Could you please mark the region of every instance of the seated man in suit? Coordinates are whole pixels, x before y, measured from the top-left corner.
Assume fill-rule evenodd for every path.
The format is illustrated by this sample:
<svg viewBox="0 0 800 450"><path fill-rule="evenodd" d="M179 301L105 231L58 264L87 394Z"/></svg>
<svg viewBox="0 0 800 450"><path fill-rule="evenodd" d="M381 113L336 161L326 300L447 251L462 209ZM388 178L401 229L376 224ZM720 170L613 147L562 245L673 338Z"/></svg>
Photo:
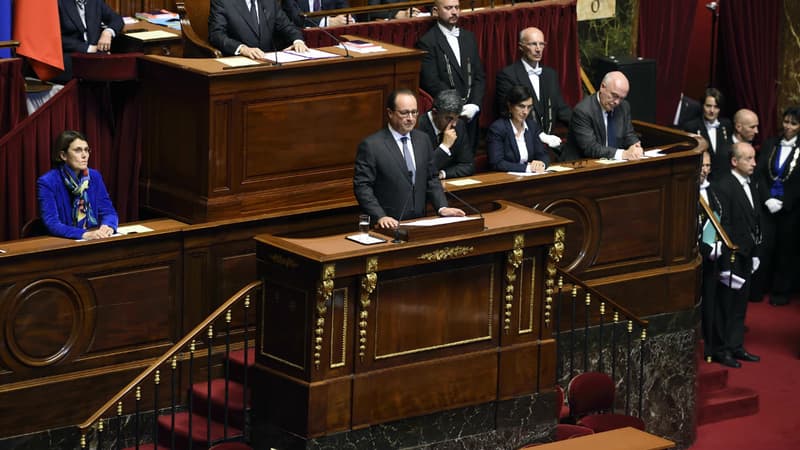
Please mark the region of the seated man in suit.
<svg viewBox="0 0 800 450"><path fill-rule="evenodd" d="M720 111L723 101L722 93L715 88L708 88L705 92L703 104L703 116L684 124L683 129L688 132L699 134L706 139L709 145L708 151L711 156L712 169L710 174L711 180L717 174L722 174L728 171L730 163L730 147L733 134L733 126L730 120L719 116Z"/></svg>
<svg viewBox="0 0 800 450"><path fill-rule="evenodd" d="M418 114L416 97L410 90L402 89L390 94L387 100L388 127L368 136L359 145L355 162L353 183L355 196L362 210L369 215L378 228L389 229L397 228L400 221L424 216L427 202L431 202L440 216L465 216L461 209L448 207L444 192L433 163L433 149L429 138L422 132L415 129Z"/></svg>
<svg viewBox="0 0 800 450"><path fill-rule="evenodd" d="M121 34L124 24L122 18L102 0L58 0L59 19L61 31L62 50L64 54L64 72L52 81L64 84L72 78L72 68L71 53L85 53L110 52L112 39Z"/></svg>
<svg viewBox="0 0 800 450"><path fill-rule="evenodd" d="M351 16L347 15L342 15L308 18L303 17L303 13L341 9L349 7L347 0L282 0L282 7L287 16L294 24L300 28L317 26L325 27L330 26L341 26L350 23L355 23L355 19Z"/></svg>
<svg viewBox="0 0 800 450"><path fill-rule="evenodd" d="M604 76L597 94L585 97L573 110L568 135L568 145L587 158L601 158L623 160L632 160L642 158L643 152L639 139L635 133L631 121L630 106L625 100L630 88L628 79L622 72L612 71Z"/></svg>
<svg viewBox="0 0 800 450"><path fill-rule="evenodd" d="M569 124L572 111L563 99L560 89L558 72L549 67L542 66L541 62L546 44L542 31L534 27L522 29L519 35L518 47L522 58L516 62L502 69L496 77L496 111L499 116L504 114L506 99L509 90L516 85L526 86L534 96L533 114L544 134L540 139L549 146L558 147L561 143L560 138L551 135L554 123L558 121L562 122L565 126Z"/></svg>
<svg viewBox="0 0 800 450"><path fill-rule="evenodd" d="M470 176L475 173L474 160L474 154L467 143L466 129L459 117L463 106L463 101L456 90L446 90L439 93L434 101L432 109L420 118L418 128L427 134L432 143L439 146L434 150L434 163L440 179Z"/></svg>
<svg viewBox="0 0 800 450"><path fill-rule="evenodd" d="M225 56L240 55L253 59L263 60L266 56L265 52L276 50L276 37L283 41L293 43L287 48L301 52L309 51L303 40L302 32L290 21L282 9L278 7L275 0L211 0L209 19L209 40L211 45L219 49Z"/></svg>
<svg viewBox="0 0 800 450"><path fill-rule="evenodd" d="M406 18L419 16L420 12L418 8L413 7L406 9L400 9L380 11L369 13L368 20L377 20L381 19L385 20ZM370 6L403 2L407 0L368 0L368 5Z"/></svg>

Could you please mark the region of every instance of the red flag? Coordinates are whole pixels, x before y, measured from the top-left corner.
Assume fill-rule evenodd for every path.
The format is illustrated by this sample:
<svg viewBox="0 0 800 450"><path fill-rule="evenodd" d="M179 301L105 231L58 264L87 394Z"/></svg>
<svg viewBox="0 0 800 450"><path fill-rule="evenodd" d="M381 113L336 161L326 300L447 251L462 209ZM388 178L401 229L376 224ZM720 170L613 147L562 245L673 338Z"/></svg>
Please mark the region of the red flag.
<svg viewBox="0 0 800 450"><path fill-rule="evenodd" d="M58 2L51 0L26 0L13 2L14 11L13 32L13 38L20 42L16 54L26 56L39 77L44 80L48 80L54 77L64 69L58 6Z"/></svg>

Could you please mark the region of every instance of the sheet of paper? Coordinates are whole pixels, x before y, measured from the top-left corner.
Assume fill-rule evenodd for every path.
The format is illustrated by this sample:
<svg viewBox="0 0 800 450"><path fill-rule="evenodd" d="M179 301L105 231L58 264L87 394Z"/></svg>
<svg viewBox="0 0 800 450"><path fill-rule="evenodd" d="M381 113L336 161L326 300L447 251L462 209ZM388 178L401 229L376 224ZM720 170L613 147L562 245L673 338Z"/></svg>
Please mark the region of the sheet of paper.
<svg viewBox="0 0 800 450"><path fill-rule="evenodd" d="M126 33L126 37L127 36L144 41L154 40L159 39L165 39L180 38L176 34L165 31L159 30L155 30L153 31L147 31L131 33Z"/></svg>
<svg viewBox="0 0 800 450"><path fill-rule="evenodd" d="M605 159L604 159L599 159L595 161L600 164L609 165L626 162L626 160Z"/></svg>
<svg viewBox="0 0 800 450"><path fill-rule="evenodd" d="M230 67L243 67L264 64L260 62L243 56L235 56L233 57L220 58L216 60Z"/></svg>
<svg viewBox="0 0 800 450"><path fill-rule="evenodd" d="M510 175L522 177L528 177L538 175L539 173L518 172L517 172L506 172Z"/></svg>
<svg viewBox="0 0 800 450"><path fill-rule="evenodd" d="M575 169L572 167L568 167L556 165L552 165L554 166L549 166L546 171L549 172L561 172L573 170Z"/></svg>
<svg viewBox="0 0 800 450"><path fill-rule="evenodd" d="M384 52L388 50L381 46L376 45L372 46L362 47L358 47L351 45L347 45L347 49L351 52L366 54L369 53ZM348 43L344 43L337 46L339 48L345 48L342 46Z"/></svg>
<svg viewBox="0 0 800 450"><path fill-rule="evenodd" d="M138 22L138 19L129 16L125 16L124 18L123 16L123 23L126 25L134 24Z"/></svg>
<svg viewBox="0 0 800 450"><path fill-rule="evenodd" d="M300 53L293 53L282 51L276 52L265 52L265 60L273 62L283 63L287 63L307 60L308 58L304 56Z"/></svg>
<svg viewBox="0 0 800 450"><path fill-rule="evenodd" d="M376 237L368 234L362 234L357 234L346 236L347 240L351 240L364 245L368 245L386 242L386 240L381 238Z"/></svg>
<svg viewBox="0 0 800 450"><path fill-rule="evenodd" d="M479 184L483 183L479 180L474 179L470 178L463 178L454 180L448 181L445 182L454 186L465 186L475 184Z"/></svg>
<svg viewBox="0 0 800 450"><path fill-rule="evenodd" d="M295 55L303 57L305 59L316 59L337 58L341 58L342 56L337 54L323 51L315 49L309 49L308 52L303 53L292 51L286 51L286 53Z"/></svg>
<svg viewBox="0 0 800 450"><path fill-rule="evenodd" d="M465 216L463 217L441 217L416 221L412 223L401 223L402 226L421 226L419 227L432 226L446 224L478 219L478 217L471 216Z"/></svg>
<svg viewBox="0 0 800 450"><path fill-rule="evenodd" d="M141 233L152 232L152 229L143 225L128 225L126 226L122 226L117 228L117 233L123 235Z"/></svg>
<svg viewBox="0 0 800 450"><path fill-rule="evenodd" d="M665 156L665 155L662 151L662 149L652 149L644 152L644 156L650 158L654 157Z"/></svg>

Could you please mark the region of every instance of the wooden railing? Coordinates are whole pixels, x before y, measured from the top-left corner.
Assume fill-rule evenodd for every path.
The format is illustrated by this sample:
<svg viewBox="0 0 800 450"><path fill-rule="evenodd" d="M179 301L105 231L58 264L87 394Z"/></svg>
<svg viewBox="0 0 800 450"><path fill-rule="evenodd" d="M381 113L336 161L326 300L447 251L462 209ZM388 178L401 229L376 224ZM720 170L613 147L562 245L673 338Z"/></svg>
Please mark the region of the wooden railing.
<svg viewBox="0 0 800 450"><path fill-rule="evenodd" d="M81 434L80 449L89 448L87 435L93 427L97 434L97 450L104 449L104 434L115 425L117 435L108 440L110 445L115 445L120 448L119 442L131 438L130 432L125 439L121 428L123 415L131 415L134 428L132 436L135 445L138 449L141 436L145 435L140 425L142 414L149 411L157 415L161 412L174 415L185 406L192 412L192 397L190 392L185 403L181 400L178 386L180 382L180 370L187 363L188 383L187 391L191 390L192 381L196 381L196 369L204 368L200 365L195 366L195 353L202 349L204 340L207 357L206 370L209 396L211 392L212 368L214 352L224 345L224 375L226 382L226 401L229 373L228 357L231 351L231 323L233 319L234 307L240 307L243 318L243 345L246 367L250 331L248 326L250 322L251 296L259 292L262 285L260 280L248 284L237 292L131 381L84 421L78 425ZM171 391L169 395L169 406L163 410L159 389L163 379L161 372L165 367L171 375ZM145 408L143 397L145 391L152 393L152 408ZM158 442L158 419L154 416L152 442ZM220 319L224 320L221 336L216 333L214 325ZM248 392L247 371L245 369L243 394L246 398ZM218 442L212 442L209 422L206 426L209 447ZM241 438L241 436L228 436L227 432L228 424L226 419L225 428L225 438ZM130 406L130 397L133 397L133 411L126 410L124 405ZM209 414L207 418L210 422L211 404L209 399ZM172 426L174 449L174 430L175 422L173 419ZM191 439L191 418L189 424L189 434ZM224 344L214 344L224 338ZM106 417L110 412L115 418ZM247 398L242 401L247 405ZM147 385L148 380L153 385Z"/></svg>
<svg viewBox="0 0 800 450"><path fill-rule="evenodd" d="M627 309L586 284L578 278L561 269L557 269L558 275L557 286L552 287L555 300L554 316L556 345L556 381L564 386L577 374L592 371L608 373L617 385L621 383L624 392L625 414L631 414L632 388L636 380L638 395L637 415L642 418L644 377L644 367L646 363L648 321L640 318ZM634 339L639 341L639 358L635 359ZM635 381L633 370L638 364L638 373Z"/></svg>

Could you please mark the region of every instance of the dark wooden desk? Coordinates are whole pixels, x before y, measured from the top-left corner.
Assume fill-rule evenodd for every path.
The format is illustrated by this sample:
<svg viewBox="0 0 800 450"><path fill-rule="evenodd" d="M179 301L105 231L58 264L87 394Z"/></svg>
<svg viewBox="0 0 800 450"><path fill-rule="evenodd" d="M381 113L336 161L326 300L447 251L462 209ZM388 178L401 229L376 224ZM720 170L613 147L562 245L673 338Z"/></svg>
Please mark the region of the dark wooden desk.
<svg viewBox="0 0 800 450"><path fill-rule="evenodd" d="M398 244L388 243L364 246L346 239L344 234L310 238L286 238L269 235L256 236L259 274L265 283L264 295L257 308L256 364L253 383L255 416L279 425L290 432L305 437L315 437L459 407L519 397L536 392L539 384L550 386L554 377L555 347L544 292L548 254L554 242L559 243L567 220L502 201L495 211L484 213L486 230Z"/></svg>
<svg viewBox="0 0 800 450"><path fill-rule="evenodd" d="M0 344L0 414L3 418L3 432L22 434L48 427L67 426L82 420L89 409L97 407L182 335L183 298L182 293L182 237L180 231L186 225L169 218L142 223L155 231L94 241L78 242L60 238L45 237L0 243L5 253L0 254L0 318L3 334Z"/></svg>
<svg viewBox="0 0 800 450"><path fill-rule="evenodd" d="M358 141L385 125L385 101L390 92L401 87L417 90L421 51L384 44L388 51L374 54L351 54L352 58L337 58L285 64L281 66L263 66L229 69L217 59L187 59L146 56L140 62L143 98L143 158L140 185L142 205L150 210L193 223L320 205L330 207L352 199L352 166ZM323 48L333 53L344 54L341 49Z"/></svg>

